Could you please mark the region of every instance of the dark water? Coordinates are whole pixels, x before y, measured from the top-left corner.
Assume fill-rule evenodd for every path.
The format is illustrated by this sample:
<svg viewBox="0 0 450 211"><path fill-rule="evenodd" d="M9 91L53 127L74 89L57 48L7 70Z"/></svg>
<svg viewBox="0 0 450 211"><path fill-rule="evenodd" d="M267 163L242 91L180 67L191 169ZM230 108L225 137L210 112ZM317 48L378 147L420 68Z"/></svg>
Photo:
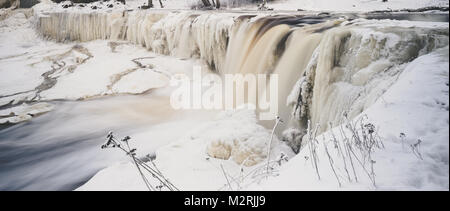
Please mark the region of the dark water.
<svg viewBox="0 0 450 211"><path fill-rule="evenodd" d="M80 107L78 102L61 102L57 104L58 108L54 111L36 118L28 122L16 125L0 130L0 190L72 190L85 182L99 170L114 162L124 158L118 153L101 151L100 146L104 141L104 137L107 132L121 126L120 122L111 121L107 124L97 124L96 118L102 118L94 114L84 113L87 107Z"/></svg>
<svg viewBox="0 0 450 211"><path fill-rule="evenodd" d="M117 162L129 162L128 158L120 150L108 149L103 150L99 147L105 142L105 137L109 131L114 131L117 137L131 136L134 147L138 148L138 156L146 156L140 153L152 153L158 148L176 140L186 132L191 130L198 123L214 117L215 112L199 111L175 111L171 108L167 97L150 95L143 96L117 96L85 101L52 102L55 106L55 110L35 118L28 122L0 129L0 190L73 190L85 183L100 170Z"/></svg>

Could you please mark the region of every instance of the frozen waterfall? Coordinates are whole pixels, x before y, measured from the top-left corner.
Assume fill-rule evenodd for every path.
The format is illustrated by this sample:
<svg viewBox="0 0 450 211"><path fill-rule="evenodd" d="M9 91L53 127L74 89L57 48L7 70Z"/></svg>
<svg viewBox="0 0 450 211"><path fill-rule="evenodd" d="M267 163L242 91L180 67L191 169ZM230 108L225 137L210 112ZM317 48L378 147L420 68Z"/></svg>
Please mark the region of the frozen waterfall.
<svg viewBox="0 0 450 211"><path fill-rule="evenodd" d="M267 13L258 14L194 12L142 11L118 11L105 13L74 13L64 12L40 14L36 22L36 29L43 37L60 42L71 41L86 41L98 39L123 40L137 44L157 53L183 58L198 58L204 60L212 70L220 74L240 73L245 74L279 74L279 115L290 123L278 132L289 127L304 129L308 119L313 125L321 124L321 131L327 130L330 125L337 125L342 121L344 112L350 118L355 117L371 105L394 83L406 64L421 56L448 45L448 27L438 27L422 26L406 27L393 21L357 19L328 15L317 16L292 14L274 15Z"/></svg>

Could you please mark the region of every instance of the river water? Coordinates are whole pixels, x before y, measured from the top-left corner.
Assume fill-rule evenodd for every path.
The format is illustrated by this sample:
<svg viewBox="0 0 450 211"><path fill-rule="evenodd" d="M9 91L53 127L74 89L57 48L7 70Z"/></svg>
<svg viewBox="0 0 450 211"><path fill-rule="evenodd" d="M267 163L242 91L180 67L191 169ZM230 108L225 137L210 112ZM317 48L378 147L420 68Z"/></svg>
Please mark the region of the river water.
<svg viewBox="0 0 450 211"><path fill-rule="evenodd" d="M175 140L195 126L195 122L205 121L211 118L214 112L198 111L174 111L168 104L168 99L164 97L157 97L150 95L144 96L117 96L85 101L66 101L52 102L56 106L55 110L26 122L9 127L0 130L0 190L73 190L83 184L98 171L116 162L129 162L128 158L121 152L113 149L103 150L99 148L105 141L106 134L111 131L121 137L129 135L133 138L135 133L138 140L132 140L131 145L136 144L139 156L139 150L150 152ZM177 123L181 127L174 127ZM171 129L176 130L175 134ZM150 140L142 140L146 138Z"/></svg>

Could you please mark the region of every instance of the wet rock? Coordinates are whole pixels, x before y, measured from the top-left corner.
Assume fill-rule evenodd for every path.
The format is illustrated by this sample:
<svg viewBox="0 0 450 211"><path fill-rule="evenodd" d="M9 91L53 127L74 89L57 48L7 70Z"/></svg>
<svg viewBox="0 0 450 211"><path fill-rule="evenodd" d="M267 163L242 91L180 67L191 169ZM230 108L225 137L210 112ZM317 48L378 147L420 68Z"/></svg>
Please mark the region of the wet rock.
<svg viewBox="0 0 450 211"><path fill-rule="evenodd" d="M0 8L8 8L12 7L17 8L19 5L19 0L0 0Z"/></svg>
<svg viewBox="0 0 450 211"><path fill-rule="evenodd" d="M40 0L17 0L16 2L19 2L20 1L20 8L30 8L39 3L40 3Z"/></svg>
<svg viewBox="0 0 450 211"><path fill-rule="evenodd" d="M30 105L28 104L24 104L14 107L3 110L0 110L0 124L16 124L22 122L27 121L35 117L48 112L54 109L54 106L48 103L38 103Z"/></svg>
<svg viewBox="0 0 450 211"><path fill-rule="evenodd" d="M62 8L65 8L66 9L70 7L73 7L75 5L71 2L67 2L62 4Z"/></svg>

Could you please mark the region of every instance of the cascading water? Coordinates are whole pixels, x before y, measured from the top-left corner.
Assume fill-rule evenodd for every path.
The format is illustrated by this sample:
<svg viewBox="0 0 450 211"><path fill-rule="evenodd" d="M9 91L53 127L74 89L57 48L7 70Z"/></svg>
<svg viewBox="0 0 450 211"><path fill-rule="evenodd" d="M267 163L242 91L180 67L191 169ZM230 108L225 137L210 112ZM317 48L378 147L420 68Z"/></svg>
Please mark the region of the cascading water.
<svg viewBox="0 0 450 211"><path fill-rule="evenodd" d="M187 12L179 13L135 11L131 12L91 13L52 13L40 16L37 21L36 27L39 33L45 37L59 42L70 41L78 41L82 42L99 39L124 40L141 45L154 52L181 58L200 58L207 62L212 69L221 70L224 63L229 35L229 31L234 22L232 15L208 14L199 14Z"/></svg>
<svg viewBox="0 0 450 211"><path fill-rule="evenodd" d="M355 20L331 16L270 15L265 13L260 16L232 13L184 12L160 12L133 11L127 12L93 13L52 13L38 16L37 29L44 37L58 41L87 41L97 39L126 40L143 46L152 51L181 58L199 58L205 61L211 69L221 74L279 74L278 95L279 115L286 120L290 120L289 124L279 128L278 134L288 128L296 128L301 135L309 119L313 125L320 125L320 131L325 131L332 125L340 124L344 112L351 118L355 117L377 100L386 89L395 82L405 65L419 56L448 45L448 28L417 27L413 28L399 27L394 24L389 25L377 20ZM273 122L263 123L269 128Z"/></svg>

